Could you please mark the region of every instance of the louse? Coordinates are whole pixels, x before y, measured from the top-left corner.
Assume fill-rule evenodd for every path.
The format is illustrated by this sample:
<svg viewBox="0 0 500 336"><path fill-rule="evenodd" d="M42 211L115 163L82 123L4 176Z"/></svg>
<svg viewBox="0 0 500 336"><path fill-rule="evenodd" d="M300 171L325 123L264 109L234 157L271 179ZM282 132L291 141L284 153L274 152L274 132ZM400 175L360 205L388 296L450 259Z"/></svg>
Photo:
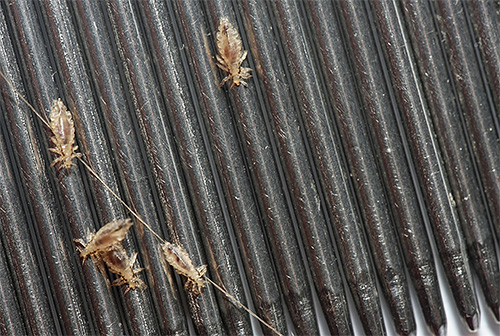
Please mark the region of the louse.
<svg viewBox="0 0 500 336"><path fill-rule="evenodd" d="M198 267L195 267L186 250L182 247L178 245L175 245L169 242L166 242L161 245L166 260L176 271L178 273L185 276L187 280L185 284L185 289L195 295L199 295L205 286L205 282L204 277L207 271L207 265L203 265Z"/></svg>
<svg viewBox="0 0 500 336"><path fill-rule="evenodd" d="M229 74L223 79L219 85L221 88L227 81L232 80L231 89L236 85L237 87L241 84L244 86L248 86L246 82L242 79L247 79L251 77L250 71L253 69L240 66L247 56L248 51L242 51L242 42L237 30L232 25L227 18L221 18L216 36L216 42L218 53L216 56L218 67Z"/></svg>
<svg viewBox="0 0 500 336"><path fill-rule="evenodd" d="M52 167L59 163L58 171L64 168L69 169L76 164L73 161L74 158L81 158L82 154L76 152L79 146L75 146L75 133L74 122L71 114L60 98L54 101L49 116L50 121L49 126L54 135L51 139L55 146L54 148L49 148L49 150L59 156L51 163L50 167Z"/></svg>
<svg viewBox="0 0 500 336"><path fill-rule="evenodd" d="M83 259L83 264L87 257L104 250L109 247L118 244L122 242L130 228L133 224L130 218L128 218L123 220L122 219L109 222L98 230L95 234L91 234L87 237L88 243L86 243L81 239L76 239L73 241L81 247L80 255Z"/></svg>
<svg viewBox="0 0 500 336"><path fill-rule="evenodd" d="M129 258L126 251L123 247L121 243L109 247L103 251L99 252L99 256L101 259L107 266L110 271L120 276L121 277L117 279L111 284L114 286L128 285L128 287L123 294L127 294L132 289L138 288L143 289L147 288L144 282L135 275L139 274L144 268L134 269L133 266L137 258L138 253L135 253ZM105 274L101 269L101 273L105 276Z"/></svg>
<svg viewBox="0 0 500 336"><path fill-rule="evenodd" d="M105 225L94 234L88 235L88 244L82 239L74 239L84 263L86 258L90 256L98 269L105 278L107 283L109 283L106 276L104 265L105 263L111 272L121 276L117 279L111 285L116 286L127 284L128 286L125 295L132 289L138 288L145 289L146 287L143 281L135 276L144 269L132 269L137 257L137 252L130 259L126 251L123 247L122 242L132 225L132 221L128 218L123 220L117 220L110 222Z"/></svg>
<svg viewBox="0 0 500 336"><path fill-rule="evenodd" d="M126 220L111 222L107 224L96 233L88 236L89 244L80 239L74 240L84 260L90 255L97 267L108 283L104 266L105 262L112 273L120 274L120 279L114 280L113 285L129 284L129 288L125 291L125 295L131 289L140 288L145 289L147 285L135 276L143 269L132 270L137 257L137 253L129 259L121 243L132 224L125 226ZM230 300L243 309L279 336L284 336L272 326L239 301L222 287L206 276L206 265L195 268L185 250L181 247L168 243L174 248L167 253L171 257L176 254L186 257L189 262L183 266L183 261L174 267L176 271L188 277L189 286L193 286L200 293L205 284L205 280L227 296ZM165 241L124 201L104 181L76 151L78 147L76 146L69 151L70 155L54 163L62 161L67 164L69 158L69 169L72 164L72 158L79 158L84 166L114 197L120 201L129 212L161 241L166 245ZM56 135L57 125L52 126L47 121L28 101L16 88L1 70L0 75L19 97L46 126ZM70 127L61 129L72 129L71 141L63 141L63 136L58 136L60 143L71 144L70 148L74 143L74 128L72 118L70 114L67 120L71 120ZM244 80L252 76L248 73L251 69L246 68ZM245 52L239 65L246 56ZM229 78L222 82L222 86ZM54 104L60 102L59 98ZM111 228L116 225L115 230ZM240 81L245 85L245 81ZM234 81L231 87L235 85Z"/></svg>

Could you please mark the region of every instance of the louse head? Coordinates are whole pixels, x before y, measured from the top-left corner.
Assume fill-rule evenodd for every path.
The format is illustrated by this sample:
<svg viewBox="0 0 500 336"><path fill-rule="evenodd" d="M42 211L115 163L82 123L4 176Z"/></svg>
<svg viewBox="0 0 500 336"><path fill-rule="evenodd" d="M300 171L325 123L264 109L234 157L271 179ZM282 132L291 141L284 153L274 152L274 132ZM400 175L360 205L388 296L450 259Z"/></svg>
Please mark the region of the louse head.
<svg viewBox="0 0 500 336"><path fill-rule="evenodd" d="M245 87L247 87L248 86L246 82L242 79L247 79L253 77L250 73L251 69L250 68L240 67L236 75L232 76L231 81L232 79L232 84L230 88L232 89L235 85L238 86L241 84Z"/></svg>
<svg viewBox="0 0 500 336"><path fill-rule="evenodd" d="M193 293L197 295L201 294L202 291L205 286L205 282L204 277L207 271L207 265L202 265L202 266L196 268L198 275L197 273L197 277L194 279L190 279L191 283L190 286ZM188 285L188 283L185 284Z"/></svg>
<svg viewBox="0 0 500 336"><path fill-rule="evenodd" d="M236 86L240 86L241 83L244 87L246 87L248 86L246 82L242 79L249 77L240 76L242 75L239 74L232 77L232 83L230 89L232 89L236 84Z"/></svg>
<svg viewBox="0 0 500 336"><path fill-rule="evenodd" d="M238 86L243 82L243 83L245 82L241 80L243 79L238 75L237 75L232 78L232 84L230 88L232 89L235 85Z"/></svg>
<svg viewBox="0 0 500 336"><path fill-rule="evenodd" d="M73 160L73 158L77 158L81 156L81 154L77 153L76 153L71 156L72 157L67 157L63 160L61 162L58 168L58 171L65 169L66 169L67 172L71 167L76 166L76 164Z"/></svg>

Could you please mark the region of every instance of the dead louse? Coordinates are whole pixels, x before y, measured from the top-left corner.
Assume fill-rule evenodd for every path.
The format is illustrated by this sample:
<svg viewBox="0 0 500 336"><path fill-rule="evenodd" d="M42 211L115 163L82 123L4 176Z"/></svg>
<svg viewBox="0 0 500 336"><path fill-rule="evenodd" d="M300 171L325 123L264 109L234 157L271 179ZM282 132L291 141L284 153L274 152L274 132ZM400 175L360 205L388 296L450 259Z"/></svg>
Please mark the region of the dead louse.
<svg viewBox="0 0 500 336"><path fill-rule="evenodd" d="M50 123L50 128L54 135L50 139L54 143L55 147L48 149L59 156L51 164L51 168L60 162L58 170L60 170L64 168L69 169L74 165L73 158L80 158L83 154L75 152L78 150L78 146L74 146L75 140L75 133L74 122L71 114L60 98L58 100L54 100L52 108L49 115Z"/></svg>
<svg viewBox="0 0 500 336"><path fill-rule="evenodd" d="M195 267L187 252L183 247L165 241L161 246L167 262L174 268L177 273L186 277L185 289L191 292L195 295L199 295L205 286L205 280L203 279L207 270L207 265L203 265L198 267Z"/></svg>
<svg viewBox="0 0 500 336"><path fill-rule="evenodd" d="M242 43L238 32L228 20L227 18L221 18L216 36L216 42L218 53L216 56L218 67L228 73L228 74L222 81L219 86L222 87L227 81L232 80L231 88L241 85L246 86L248 84L242 79L247 79L251 77L250 71L252 71L252 69L240 66L247 56L248 51L242 51Z"/></svg>
<svg viewBox="0 0 500 336"><path fill-rule="evenodd" d="M72 158L80 159L86 169L100 181L109 192L115 197L145 226L158 238L165 243L161 245L165 250L165 260L171 258L171 264L177 272L187 277L186 289L199 295L205 286L205 279L223 293L236 304L278 335L283 336L282 334L247 307L243 305L233 296L220 286L205 276L207 269L206 265L195 268L184 248L166 242L157 234L140 218L138 214L119 197L82 158L82 154L76 152L79 146L73 146L75 141L75 131L72 116L60 99L54 101L50 117L50 123L43 117L15 87L1 70L0 75L12 89L19 98L25 102L36 116L55 134L50 140L57 146L49 150L61 156L52 162L51 167L60 162L59 170L63 168L69 169L73 165ZM111 284L116 286L129 284L125 294L132 289L139 288L143 289L147 288L146 284L136 276L143 269L132 269L137 257L137 252L130 259L121 243L133 223L130 219L109 222L94 234L89 234L87 238L88 244L82 239L74 239L83 262L90 256L94 263L109 285L104 267L105 263L110 271L120 276ZM244 68L244 75L233 80L233 85L239 85L241 78L245 79L252 76L248 73L252 69ZM246 56L246 50L242 56L239 66ZM245 81L240 82L246 85ZM222 84L229 79L228 77Z"/></svg>
<svg viewBox="0 0 500 336"><path fill-rule="evenodd" d="M104 263L111 272L121 276L112 283L113 286L128 285L125 295L132 289L138 288L143 289L147 287L143 281L135 276L144 269L134 269L133 266L137 257L137 252L130 259L129 257L121 242L122 242L133 223L129 218L124 220L117 220L110 222L105 225L94 234L91 234L87 237L88 243L81 239L74 239L84 263L88 256L90 256L95 265L108 282L104 266Z"/></svg>

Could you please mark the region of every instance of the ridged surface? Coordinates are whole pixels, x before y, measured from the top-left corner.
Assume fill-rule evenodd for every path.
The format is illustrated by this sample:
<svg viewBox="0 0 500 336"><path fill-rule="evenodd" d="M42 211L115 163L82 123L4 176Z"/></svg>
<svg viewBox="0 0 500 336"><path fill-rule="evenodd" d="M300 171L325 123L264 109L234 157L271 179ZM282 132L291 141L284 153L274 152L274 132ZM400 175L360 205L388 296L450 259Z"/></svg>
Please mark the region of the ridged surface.
<svg viewBox="0 0 500 336"><path fill-rule="evenodd" d="M122 334L225 335L274 334L266 325L251 323L248 314L209 284L198 297L184 290L185 278L165 267L159 243L164 239L184 247L196 267L207 263L209 277L282 333L313 334L447 334L477 329L482 336L498 331L499 310L498 217L500 166L498 4L492 2L342 1L171 0L43 1L0 1L0 70L10 82L0 77L0 334ZM73 239L86 237L109 221L132 216L82 163L67 168L49 167L54 159L50 130L20 97L19 93L46 119L53 101L61 97L73 116L78 150L89 165L162 239L158 238L136 219L123 244L129 255L138 252L137 266L146 269L137 275L149 286L146 290L110 287L89 258L83 266ZM252 68L246 86L218 85L227 74L216 66L218 49L225 46L224 61L237 61L244 50L249 52L240 67ZM230 41L216 40L217 29L223 17L235 28L228 31ZM477 300L475 286L485 295ZM409 297L413 286L418 302Z"/></svg>

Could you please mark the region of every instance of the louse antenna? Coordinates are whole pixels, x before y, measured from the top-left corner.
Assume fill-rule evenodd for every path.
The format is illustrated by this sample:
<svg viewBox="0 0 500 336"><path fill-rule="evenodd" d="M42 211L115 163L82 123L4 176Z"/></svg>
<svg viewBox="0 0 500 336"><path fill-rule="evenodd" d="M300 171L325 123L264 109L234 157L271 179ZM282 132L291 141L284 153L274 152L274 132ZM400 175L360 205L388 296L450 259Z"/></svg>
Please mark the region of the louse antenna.
<svg viewBox="0 0 500 336"><path fill-rule="evenodd" d="M143 225L162 243L166 243L166 240L159 235L141 218L139 214L135 211L101 178L83 158L77 157L84 166L104 187L107 190ZM267 327L279 336L285 336L278 331L272 326L247 307L239 302L236 298L215 282L205 275L202 275L204 279L211 284L235 304L247 312L265 326ZM0 69L0 75L17 95L49 129L53 130L48 122L28 101L6 76Z"/></svg>

